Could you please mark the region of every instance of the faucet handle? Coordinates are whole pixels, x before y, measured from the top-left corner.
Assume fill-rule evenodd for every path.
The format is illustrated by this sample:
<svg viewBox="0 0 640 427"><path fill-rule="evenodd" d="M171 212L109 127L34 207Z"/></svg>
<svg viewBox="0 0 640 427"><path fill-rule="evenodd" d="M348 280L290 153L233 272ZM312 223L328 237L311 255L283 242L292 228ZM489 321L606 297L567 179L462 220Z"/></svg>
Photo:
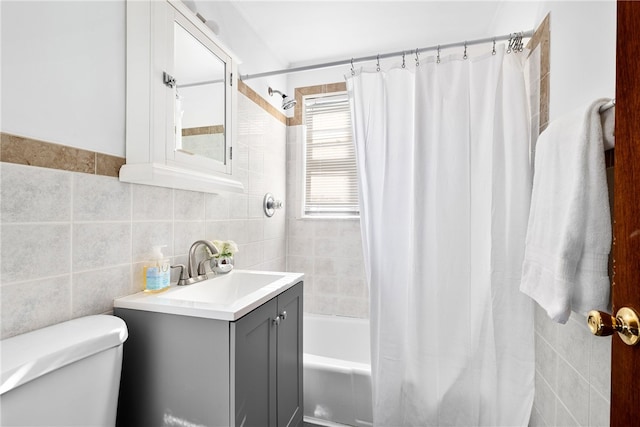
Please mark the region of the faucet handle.
<svg viewBox="0 0 640 427"><path fill-rule="evenodd" d="M212 260L216 259L212 257L213 258L206 258L201 261L198 265L198 267L197 272L198 276L208 276L208 274L206 270L206 265L210 264Z"/></svg>
<svg viewBox="0 0 640 427"><path fill-rule="evenodd" d="M178 286L183 286L189 284L188 282L189 278L187 273L186 268L183 264L176 264L178 265L170 266L172 269L175 268L181 268L180 277L177 283Z"/></svg>

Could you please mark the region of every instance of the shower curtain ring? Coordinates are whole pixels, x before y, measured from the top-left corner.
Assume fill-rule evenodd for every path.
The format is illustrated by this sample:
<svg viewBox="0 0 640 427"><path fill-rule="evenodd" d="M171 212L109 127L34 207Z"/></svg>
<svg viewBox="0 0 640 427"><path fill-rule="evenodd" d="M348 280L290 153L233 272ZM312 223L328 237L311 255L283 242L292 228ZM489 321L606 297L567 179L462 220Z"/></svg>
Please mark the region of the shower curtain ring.
<svg viewBox="0 0 640 427"><path fill-rule="evenodd" d="M496 41L494 37L493 42L493 44L492 55L496 55Z"/></svg>
<svg viewBox="0 0 640 427"><path fill-rule="evenodd" d="M377 66L376 71L380 72L378 71L380 71L380 67L379 54L377 56Z"/></svg>
<svg viewBox="0 0 640 427"><path fill-rule="evenodd" d="M524 33L523 32L519 32L518 39L518 52L523 52L523 47L524 47L523 43L523 39Z"/></svg>
<svg viewBox="0 0 640 427"><path fill-rule="evenodd" d="M405 53L403 50L402 57L402 67L403 69L406 68L405 61Z"/></svg>
<svg viewBox="0 0 640 427"><path fill-rule="evenodd" d="M440 45L438 45L437 48L437 56L436 63L440 64L439 63L441 62L440 57Z"/></svg>
<svg viewBox="0 0 640 427"><path fill-rule="evenodd" d="M464 50L463 59L467 60L466 59L468 58L467 53L467 41L465 41L464 44Z"/></svg>
<svg viewBox="0 0 640 427"><path fill-rule="evenodd" d="M418 67L420 65L419 60L419 52L418 48L416 48L415 53L415 57L416 67Z"/></svg>
<svg viewBox="0 0 640 427"><path fill-rule="evenodd" d="M353 57L351 60L351 75L354 76L355 74L355 72L353 62Z"/></svg>

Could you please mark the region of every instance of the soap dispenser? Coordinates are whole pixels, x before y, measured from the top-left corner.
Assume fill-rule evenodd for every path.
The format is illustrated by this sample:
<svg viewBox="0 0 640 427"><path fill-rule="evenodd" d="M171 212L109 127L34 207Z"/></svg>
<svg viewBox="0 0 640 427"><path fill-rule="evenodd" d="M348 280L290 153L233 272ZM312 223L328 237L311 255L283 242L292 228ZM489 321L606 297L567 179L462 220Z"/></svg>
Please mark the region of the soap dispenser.
<svg viewBox="0 0 640 427"><path fill-rule="evenodd" d="M169 288L170 284L170 260L164 257L161 249L167 245L160 246L153 246L152 254L146 263L143 269L144 291L153 293L163 291Z"/></svg>

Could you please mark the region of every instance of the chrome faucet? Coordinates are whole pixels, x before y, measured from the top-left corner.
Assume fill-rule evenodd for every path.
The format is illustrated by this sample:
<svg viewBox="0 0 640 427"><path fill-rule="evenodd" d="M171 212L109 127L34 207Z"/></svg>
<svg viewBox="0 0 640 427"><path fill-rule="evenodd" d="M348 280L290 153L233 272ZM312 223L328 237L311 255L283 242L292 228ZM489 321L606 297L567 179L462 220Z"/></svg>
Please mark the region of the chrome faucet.
<svg viewBox="0 0 640 427"><path fill-rule="evenodd" d="M201 262L197 268L196 265L196 251L199 246L203 245L208 248L212 255L218 254L219 251L214 244L206 240L198 240L192 244L189 250L188 259L188 263L186 271L184 265L179 264L171 268L181 268L180 279L177 281L179 286L187 285L208 279L208 277L204 270L204 263L209 260L206 259Z"/></svg>
<svg viewBox="0 0 640 427"><path fill-rule="evenodd" d="M190 278L194 278L198 281L208 279L204 271L198 271L196 264L196 250L199 246L203 245L208 248L212 255L215 255L219 253L219 251L213 243L209 241L205 240L198 240L192 244L189 251L188 260L188 274Z"/></svg>

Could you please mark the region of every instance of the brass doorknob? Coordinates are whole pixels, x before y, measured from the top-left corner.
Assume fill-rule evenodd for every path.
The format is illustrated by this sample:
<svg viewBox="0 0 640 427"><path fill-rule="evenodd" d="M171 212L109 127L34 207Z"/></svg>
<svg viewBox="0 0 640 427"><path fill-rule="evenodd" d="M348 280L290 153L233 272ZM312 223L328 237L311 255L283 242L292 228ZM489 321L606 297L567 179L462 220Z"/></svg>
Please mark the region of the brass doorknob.
<svg viewBox="0 0 640 427"><path fill-rule="evenodd" d="M606 336L611 335L616 331L625 344L630 345L636 345L640 340L639 332L640 320L637 313L632 308L623 307L617 312L615 317L607 313L599 311L593 310L588 313L587 322L592 333L598 336Z"/></svg>

